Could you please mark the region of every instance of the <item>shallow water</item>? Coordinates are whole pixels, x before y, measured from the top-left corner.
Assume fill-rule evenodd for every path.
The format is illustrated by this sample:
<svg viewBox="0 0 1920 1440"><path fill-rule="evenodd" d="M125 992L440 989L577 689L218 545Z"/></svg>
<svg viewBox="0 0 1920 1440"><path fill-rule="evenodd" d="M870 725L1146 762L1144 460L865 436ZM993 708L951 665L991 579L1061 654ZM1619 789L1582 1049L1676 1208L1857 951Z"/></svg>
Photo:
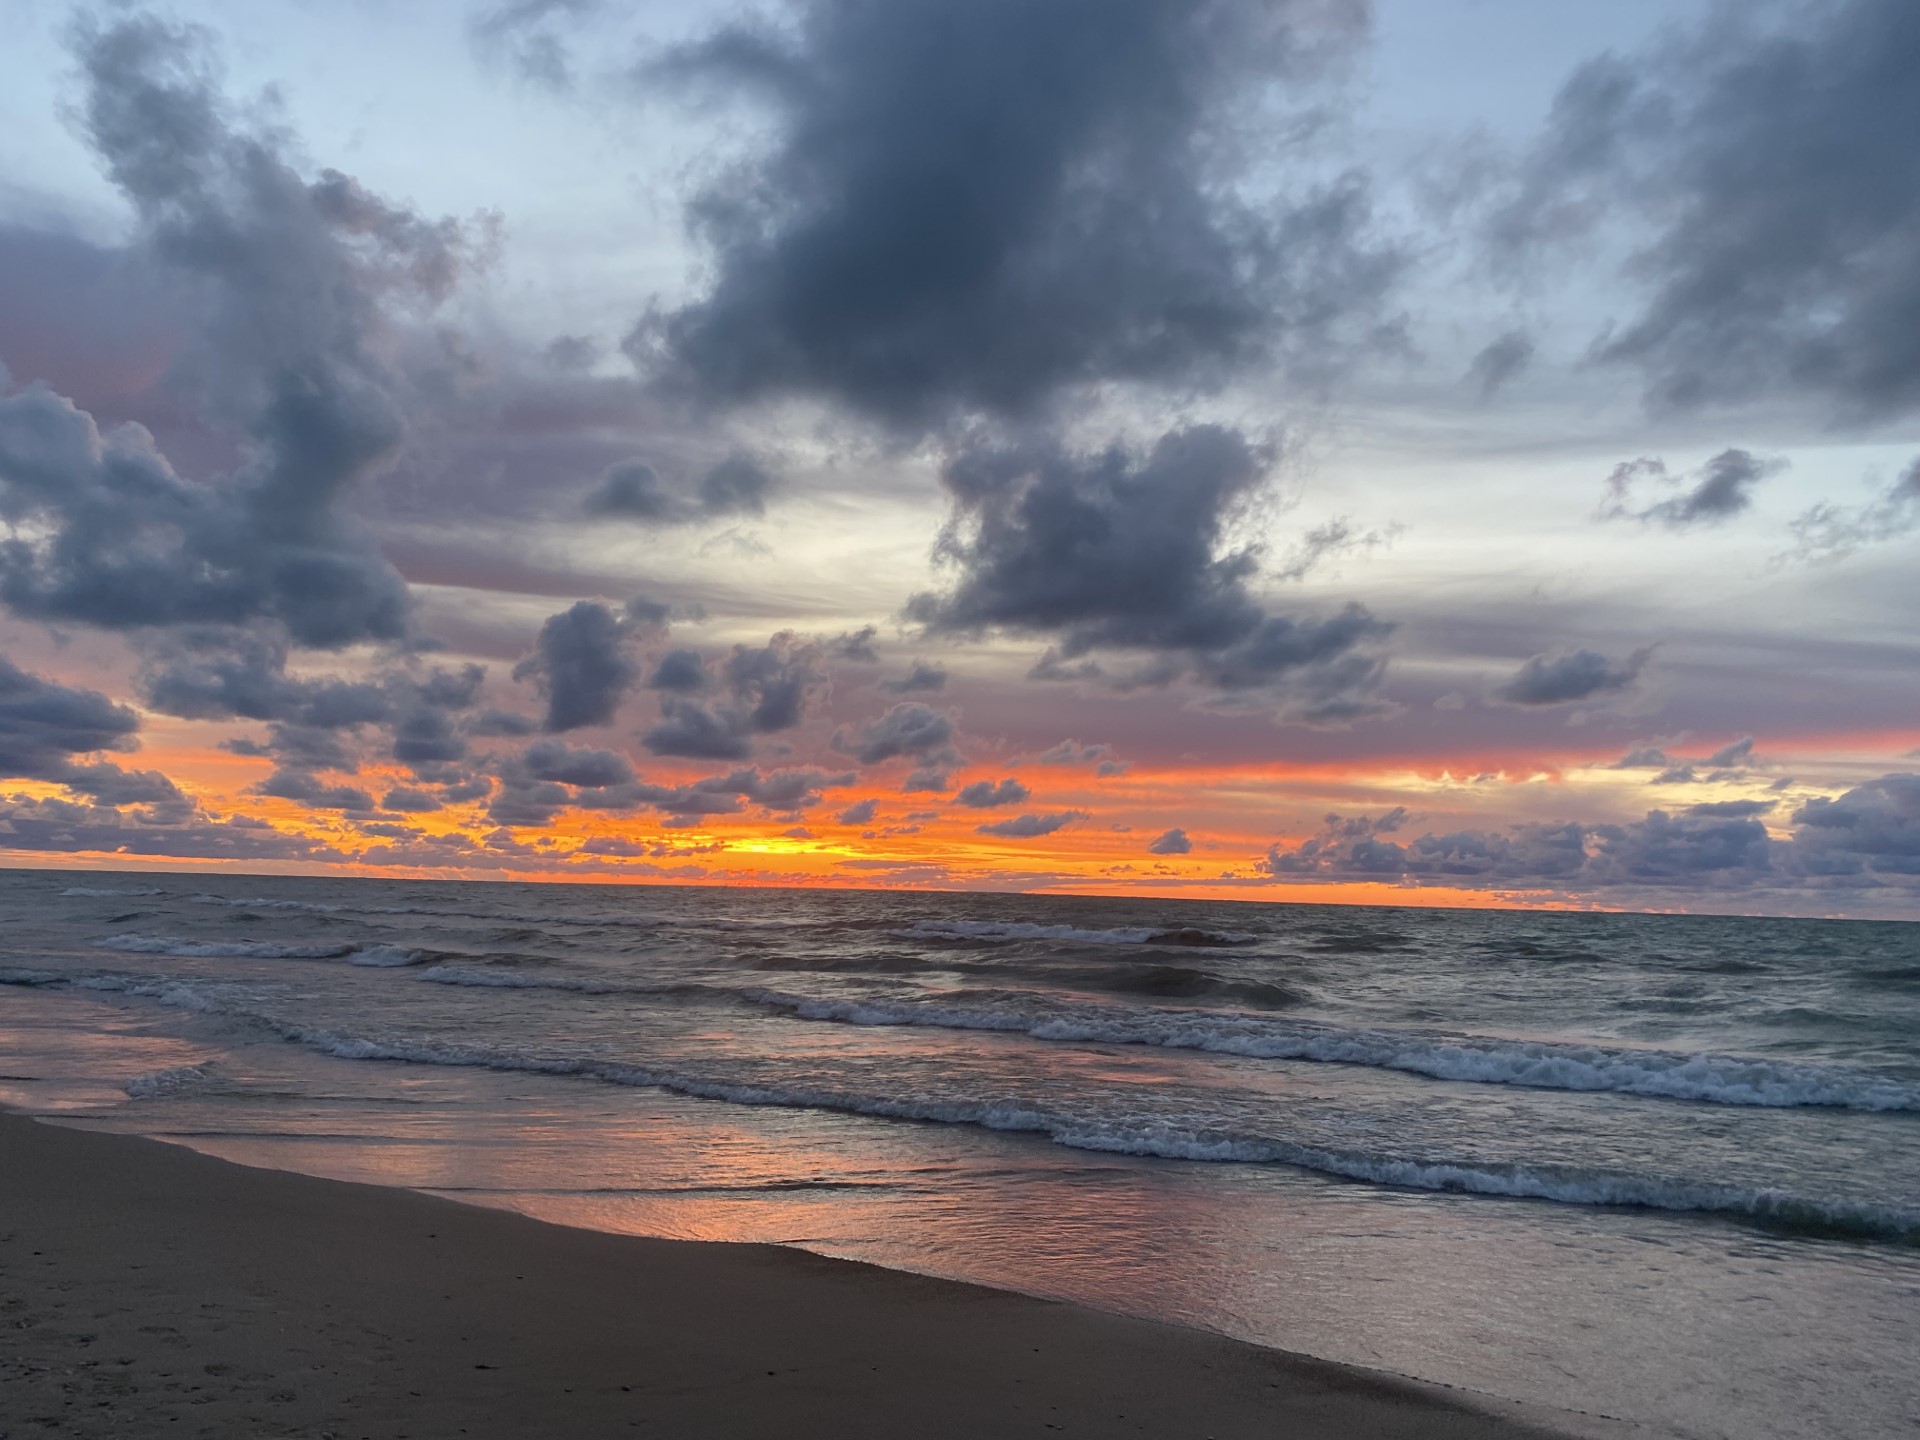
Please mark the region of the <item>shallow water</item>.
<svg viewBox="0 0 1920 1440"><path fill-rule="evenodd" d="M1920 1296L1920 927L1878 923L1164 903L1067 898L53 874L0 874L0 1100L98 1126L163 1135L248 1162L423 1188L602 1228L705 1238L768 1239L1200 1325L1297 1350L1704 1436L1911 1435L1920 1400L1908 1357Z"/></svg>

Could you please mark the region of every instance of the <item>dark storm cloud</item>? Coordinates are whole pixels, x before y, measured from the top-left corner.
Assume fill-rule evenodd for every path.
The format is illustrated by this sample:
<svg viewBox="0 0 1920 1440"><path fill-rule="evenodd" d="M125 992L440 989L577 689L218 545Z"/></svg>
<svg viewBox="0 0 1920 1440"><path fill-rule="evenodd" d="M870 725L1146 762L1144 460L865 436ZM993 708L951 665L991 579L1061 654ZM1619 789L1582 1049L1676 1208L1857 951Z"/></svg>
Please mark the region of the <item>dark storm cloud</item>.
<svg viewBox="0 0 1920 1440"><path fill-rule="evenodd" d="M1175 827L1166 831L1150 842L1147 848L1149 853L1157 855L1182 855L1190 853L1192 849L1192 843L1184 829Z"/></svg>
<svg viewBox="0 0 1920 1440"><path fill-rule="evenodd" d="M1031 791L1015 778L1005 778L997 783L990 780L979 780L963 787L953 796L956 803L971 808L993 808L1017 804L1031 797Z"/></svg>
<svg viewBox="0 0 1920 1440"><path fill-rule="evenodd" d="M1631 518L1676 529L1721 522L1751 508L1753 488L1762 480L1786 468L1785 460L1757 457L1742 449L1728 449L1714 456L1696 472L1683 476L1670 474L1663 460L1645 457L1617 465L1607 479L1605 496L1598 512L1601 519ZM1683 493L1639 506L1637 492L1641 481L1687 486Z"/></svg>
<svg viewBox="0 0 1920 1440"><path fill-rule="evenodd" d="M647 683L663 692L660 723L646 731L641 742L654 754L709 759L741 759L750 755L756 737L796 728L806 717L811 700L825 689L829 679L822 645L783 631L762 647L735 645L727 655L709 664L693 651L671 651L659 664Z"/></svg>
<svg viewBox="0 0 1920 1440"><path fill-rule="evenodd" d="M381 356L384 306L425 308L445 296L472 255L466 235L453 222L429 222L381 200L335 170L306 182L285 160L277 133L238 128L222 104L197 34L139 16L74 32L86 92L80 113L88 138L138 219L138 244L192 287L209 322L177 376L215 425L238 425L245 440L240 469L214 486L180 477L137 424L108 429L45 388L32 385L0 401L0 515L27 530L0 546L0 596L21 615L119 628L271 620L307 646L399 637L407 622L407 587L366 536L340 512L351 491L394 458L405 432L392 378Z"/></svg>
<svg viewBox="0 0 1920 1440"><path fill-rule="evenodd" d="M656 58L642 76L743 94L772 107L774 138L764 154L711 182L690 203L690 228L714 258L715 283L701 301L645 319L628 340L629 352L723 401L794 392L821 394L902 426L936 422L955 411L1028 412L1064 386L1109 379L1204 385L1253 360L1272 356L1321 374L1376 331L1379 300L1400 268L1397 253L1373 241L1365 180L1349 174L1252 207L1232 192L1239 128L1272 116L1279 82L1295 96L1364 30L1364 5L1194 0L794 0L791 27L739 22ZM1286 125L1275 124L1261 150L1269 163L1287 151Z"/></svg>
<svg viewBox="0 0 1920 1440"><path fill-rule="evenodd" d="M1524 331L1514 330L1502 334L1479 351L1469 366L1467 379L1483 400L1490 399L1506 384L1525 370L1533 361L1535 350L1534 342Z"/></svg>
<svg viewBox="0 0 1920 1440"><path fill-rule="evenodd" d="M1920 529L1920 460L1915 460L1871 502L1859 507L1838 506L1828 502L1817 503L1790 523L1797 543L1781 560L1816 563L1839 560L1862 548L1906 536Z"/></svg>
<svg viewBox="0 0 1920 1440"><path fill-rule="evenodd" d="M547 700L543 729L558 732L610 722L640 675L639 663L629 651L629 632L605 605L585 600L546 619L536 640L535 653L513 670L515 679L531 679Z"/></svg>
<svg viewBox="0 0 1920 1440"><path fill-rule="evenodd" d="M668 486L652 466L638 459L627 459L608 468L584 503L590 515L624 517L666 525L681 525L736 516L759 517L765 514L766 500L775 483L766 470L746 456L734 455L709 468L690 496Z"/></svg>
<svg viewBox="0 0 1920 1440"><path fill-rule="evenodd" d="M1003 838L1027 839L1036 838L1054 833L1070 825L1090 818L1087 811L1071 809L1059 812L1023 814L1009 820L976 826L977 833Z"/></svg>
<svg viewBox="0 0 1920 1440"><path fill-rule="evenodd" d="M1321 621L1269 615L1248 588L1259 567L1256 550L1225 550L1226 526L1262 483L1272 456L1230 428L1198 426L1168 433L1143 457L1116 446L1092 455L979 445L954 454L943 477L955 511L935 551L957 574L947 593L915 595L906 614L936 635L997 630L1058 636L1034 673L1040 678L1103 679L1124 687L1167 684L1187 674L1221 691L1288 691L1298 717L1334 722L1368 712L1384 663L1366 648L1390 630L1357 605ZM1146 652L1149 660L1129 670L1111 671L1088 657L1102 650Z"/></svg>
<svg viewBox="0 0 1920 1440"><path fill-rule="evenodd" d="M1654 404L1673 409L1804 394L1822 401L1843 419L1868 420L1910 413L1920 401L1920 218L1920 88L1913 83L1913 56L1920 53L1920 10L1907 0L1836 0L1818 6L1716 6L1703 26L1635 54L1608 54L1582 67L1559 93L1547 134L1530 161L1521 197L1503 221L1508 238L1528 238L1625 216L1643 221L1649 231L1630 268L1650 289L1644 308L1601 342L1600 356L1643 368Z"/></svg>
<svg viewBox="0 0 1920 1440"><path fill-rule="evenodd" d="M1494 692L1495 698L1510 705L1533 707L1576 703L1625 690L1633 685L1653 652L1651 646L1631 653L1624 661L1615 662L1599 652L1582 649L1554 656L1541 654L1530 657L1510 680Z"/></svg>

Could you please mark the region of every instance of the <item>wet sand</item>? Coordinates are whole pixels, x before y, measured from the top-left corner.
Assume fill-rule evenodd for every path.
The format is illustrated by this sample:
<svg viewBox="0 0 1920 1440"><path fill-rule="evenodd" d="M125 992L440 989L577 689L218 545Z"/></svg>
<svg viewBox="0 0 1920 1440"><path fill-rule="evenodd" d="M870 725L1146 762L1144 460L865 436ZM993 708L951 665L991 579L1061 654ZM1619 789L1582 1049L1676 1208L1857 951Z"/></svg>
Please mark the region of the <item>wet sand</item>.
<svg viewBox="0 0 1920 1440"><path fill-rule="evenodd" d="M0 1440L31 1436L392 1437L828 1437L1177 1436L1488 1440L1633 1433L1629 1426L1540 1412L1151 1322L774 1247L653 1240L567 1228L419 1194L241 1167L147 1139L91 1133L0 1114Z"/></svg>

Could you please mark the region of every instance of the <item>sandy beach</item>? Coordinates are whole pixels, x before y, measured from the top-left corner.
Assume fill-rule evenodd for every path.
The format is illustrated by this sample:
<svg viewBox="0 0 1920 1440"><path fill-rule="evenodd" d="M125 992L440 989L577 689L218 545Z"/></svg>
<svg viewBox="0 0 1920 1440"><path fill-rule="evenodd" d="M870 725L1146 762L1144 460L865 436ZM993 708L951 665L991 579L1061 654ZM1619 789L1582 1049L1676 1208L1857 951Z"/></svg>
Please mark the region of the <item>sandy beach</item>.
<svg viewBox="0 0 1920 1440"><path fill-rule="evenodd" d="M816 1436L1135 1435L1389 1437L1488 1440L1600 1431L1592 1421L1543 1424L1516 1408L1159 1324L772 1247L649 1240L571 1229L413 1193L240 1167L155 1141L88 1133L0 1114L0 1436L522 1437L535 1435Z"/></svg>

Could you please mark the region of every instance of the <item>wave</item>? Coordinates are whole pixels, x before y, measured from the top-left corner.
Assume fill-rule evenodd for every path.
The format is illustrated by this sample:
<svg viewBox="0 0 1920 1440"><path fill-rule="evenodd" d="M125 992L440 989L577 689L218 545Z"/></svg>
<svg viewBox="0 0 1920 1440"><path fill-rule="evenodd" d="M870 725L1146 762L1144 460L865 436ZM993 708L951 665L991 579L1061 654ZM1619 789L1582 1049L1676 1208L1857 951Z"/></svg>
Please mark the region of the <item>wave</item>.
<svg viewBox="0 0 1920 1440"><path fill-rule="evenodd" d="M156 897L166 892L152 888L116 888L73 886L60 891L62 898L101 898Z"/></svg>
<svg viewBox="0 0 1920 1440"><path fill-rule="evenodd" d="M95 948L128 953L194 958L343 960L351 964L379 968L403 967L419 963L422 953L389 945L359 945L347 943L301 943L191 940L175 937L132 935L115 935L94 941Z"/></svg>
<svg viewBox="0 0 1920 1440"><path fill-rule="evenodd" d="M446 985L496 989L536 989L596 995L603 995L639 991L653 993L645 988L605 981L558 976L545 973L531 974L503 967L482 969L438 965L419 971L416 979Z"/></svg>
<svg viewBox="0 0 1920 1440"><path fill-rule="evenodd" d="M127 1081L123 1088L130 1098L166 1098L197 1088L217 1078L213 1062L203 1062L192 1066L174 1067L139 1075Z"/></svg>
<svg viewBox="0 0 1920 1440"><path fill-rule="evenodd" d="M1024 995L1019 1002L969 1006L941 1002L825 999L754 990L749 995L799 1018L871 1026L918 1026L1022 1033L1044 1041L1142 1045L1271 1059L1347 1064L1411 1073L1441 1080L1772 1108L1823 1107L1870 1111L1920 1111L1920 1086L1842 1068L1722 1056L1341 1026L1188 1010L1111 1007L1036 1006Z"/></svg>
<svg viewBox="0 0 1920 1440"><path fill-rule="evenodd" d="M1191 927L1131 927L1091 929L1068 925L1017 922L953 921L924 921L903 929L888 932L896 938L915 940L1004 941L1019 940L1057 940L1088 944L1125 944L1206 947L1240 946L1256 943L1261 937L1243 932L1214 931Z"/></svg>
<svg viewBox="0 0 1920 1440"><path fill-rule="evenodd" d="M822 1110L1031 1133L1073 1149L1212 1163L1286 1164L1345 1179L1419 1190L1546 1200L1566 1204L1700 1212L1810 1234L1920 1244L1920 1207L1801 1195L1786 1190L1556 1165L1507 1164L1331 1147L1175 1124L1146 1117L1086 1118L1013 1102L864 1094L830 1087L750 1084L598 1059L497 1050L420 1040L399 1043L291 1024L234 1003L212 989L148 977L109 974L67 975L44 970L0 969L0 984L108 991L148 997L166 1005L252 1021L281 1038L341 1059L410 1063L575 1077L622 1086L649 1088L734 1104Z"/></svg>

